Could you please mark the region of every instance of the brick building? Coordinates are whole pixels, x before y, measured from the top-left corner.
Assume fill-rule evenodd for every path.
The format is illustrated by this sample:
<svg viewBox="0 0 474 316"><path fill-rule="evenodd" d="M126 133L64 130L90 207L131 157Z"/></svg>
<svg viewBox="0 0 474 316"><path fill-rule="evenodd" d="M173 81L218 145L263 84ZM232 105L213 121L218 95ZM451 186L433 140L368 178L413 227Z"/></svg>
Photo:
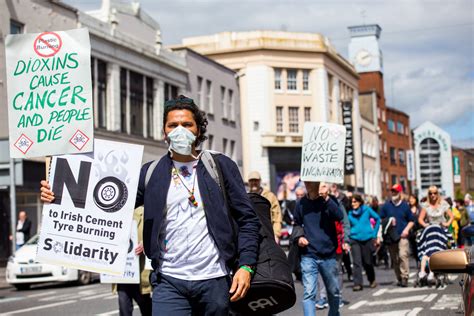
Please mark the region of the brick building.
<svg viewBox="0 0 474 316"><path fill-rule="evenodd" d="M411 134L409 126L409 117L406 113L390 107L386 107L386 122L387 132L386 137L387 143L388 159L385 160L385 166L388 173L389 181L384 181L385 185L383 187L384 196L386 196L392 185L399 183L403 186L404 192L408 194L412 192L410 184L407 179L407 151L411 149Z"/></svg>
<svg viewBox="0 0 474 316"><path fill-rule="evenodd" d="M464 149L452 146L452 151L453 160L454 190L454 194L456 198L463 198L465 193L469 193L474 196L474 148L468 149Z"/></svg>

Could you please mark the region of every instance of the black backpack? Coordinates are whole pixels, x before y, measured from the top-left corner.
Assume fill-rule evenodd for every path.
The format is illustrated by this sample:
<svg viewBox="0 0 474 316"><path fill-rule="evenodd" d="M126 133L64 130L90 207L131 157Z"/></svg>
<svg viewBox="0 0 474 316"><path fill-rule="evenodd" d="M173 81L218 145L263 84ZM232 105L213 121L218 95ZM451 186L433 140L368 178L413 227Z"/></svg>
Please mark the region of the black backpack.
<svg viewBox="0 0 474 316"><path fill-rule="evenodd" d="M267 199L258 194L250 193L248 195L261 224L260 232L259 251L254 275L251 281L251 285L245 297L237 302L231 302L230 306L233 314L244 315L270 315L279 313L292 307L296 301L296 295L290 267L286 256L283 250L276 244L270 215L271 204ZM207 171L220 187L226 202L227 202L227 195L221 184L222 173L212 154L208 151L204 151L200 157ZM145 181L145 188L156 164L155 161L149 168L146 174ZM235 223L230 213L228 215L232 220L231 222Z"/></svg>

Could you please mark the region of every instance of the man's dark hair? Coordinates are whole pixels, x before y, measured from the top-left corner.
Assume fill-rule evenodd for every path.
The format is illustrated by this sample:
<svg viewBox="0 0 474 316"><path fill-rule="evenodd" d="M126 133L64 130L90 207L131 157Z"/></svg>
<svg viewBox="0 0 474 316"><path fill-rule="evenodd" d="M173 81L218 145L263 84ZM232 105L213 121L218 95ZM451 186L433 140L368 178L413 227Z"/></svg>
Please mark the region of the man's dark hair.
<svg viewBox="0 0 474 316"><path fill-rule="evenodd" d="M205 134L207 131L208 120L207 120L205 112L200 110L196 104L194 103L193 99L187 97L183 95L179 95L177 98L166 101L164 110L163 119L163 129L165 128L167 119L168 113L175 110L187 110L191 112L198 128L199 135L197 137L195 142L195 146L198 147L202 143L208 138Z"/></svg>

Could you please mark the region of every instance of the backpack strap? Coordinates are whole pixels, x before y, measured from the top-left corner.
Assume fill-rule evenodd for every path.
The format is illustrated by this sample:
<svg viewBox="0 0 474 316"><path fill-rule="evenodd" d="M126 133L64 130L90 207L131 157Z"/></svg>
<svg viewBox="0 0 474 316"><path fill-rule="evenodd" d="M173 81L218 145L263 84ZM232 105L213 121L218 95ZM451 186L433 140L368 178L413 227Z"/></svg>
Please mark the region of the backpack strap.
<svg viewBox="0 0 474 316"><path fill-rule="evenodd" d="M146 173L145 177L145 181L144 186L146 190L146 188L148 183L152 175L152 174L156 167L159 161L160 160L154 160L150 165L147 170Z"/></svg>

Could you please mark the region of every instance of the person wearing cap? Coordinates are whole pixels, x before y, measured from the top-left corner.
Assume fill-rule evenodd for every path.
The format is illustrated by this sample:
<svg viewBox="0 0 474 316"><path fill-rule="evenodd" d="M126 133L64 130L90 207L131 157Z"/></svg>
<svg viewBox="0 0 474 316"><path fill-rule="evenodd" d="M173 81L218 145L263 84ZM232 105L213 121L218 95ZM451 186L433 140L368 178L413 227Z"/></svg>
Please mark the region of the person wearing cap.
<svg viewBox="0 0 474 316"><path fill-rule="evenodd" d="M259 194L268 200L271 204L271 219L276 243L279 244L281 234L282 218L282 213L279 202L275 194L269 190L261 186L261 174L257 171L251 171L248 177L249 187L249 193L255 193Z"/></svg>
<svg viewBox="0 0 474 316"><path fill-rule="evenodd" d="M400 236L400 240L396 243L389 245L389 250L392 261L393 268L398 281L397 285L403 287L408 287L409 267L409 233L414 224L415 219L407 202L402 199L403 187L399 184L394 184L391 189L391 198L383 204L380 213L380 217L383 219L392 217L394 219L392 222L395 227L397 232Z"/></svg>

